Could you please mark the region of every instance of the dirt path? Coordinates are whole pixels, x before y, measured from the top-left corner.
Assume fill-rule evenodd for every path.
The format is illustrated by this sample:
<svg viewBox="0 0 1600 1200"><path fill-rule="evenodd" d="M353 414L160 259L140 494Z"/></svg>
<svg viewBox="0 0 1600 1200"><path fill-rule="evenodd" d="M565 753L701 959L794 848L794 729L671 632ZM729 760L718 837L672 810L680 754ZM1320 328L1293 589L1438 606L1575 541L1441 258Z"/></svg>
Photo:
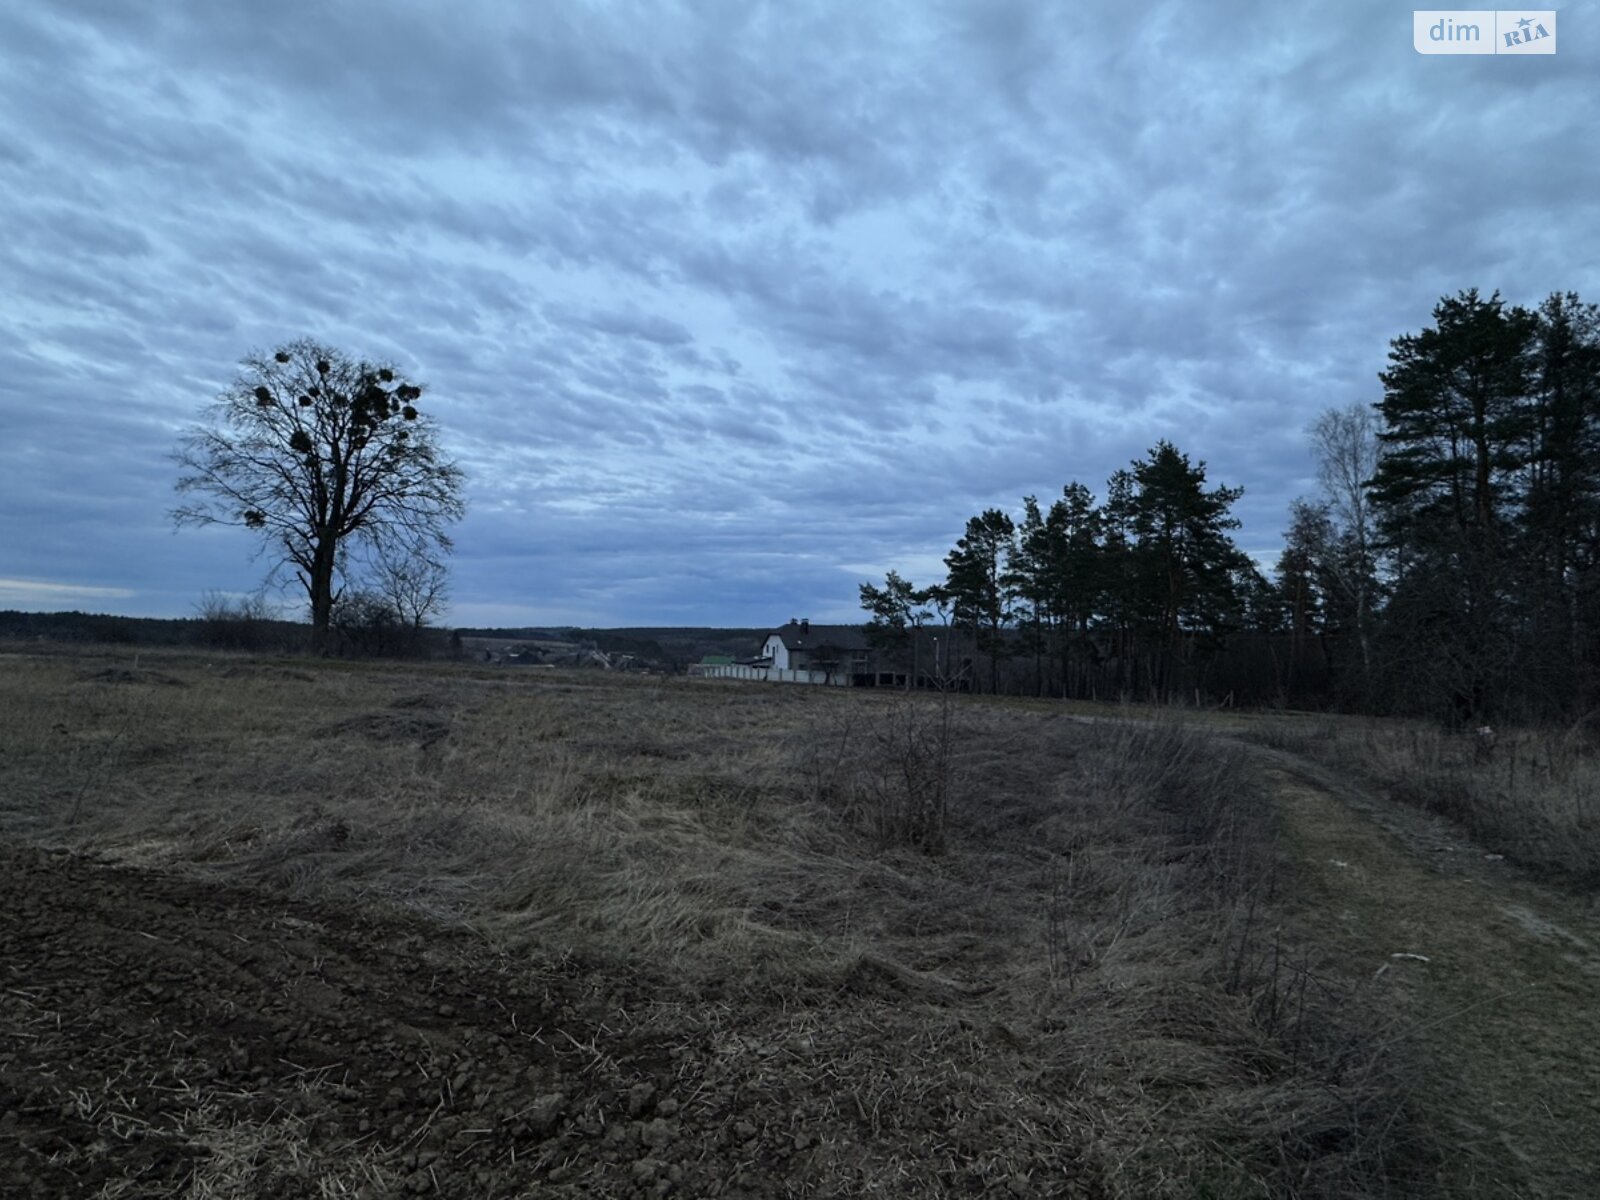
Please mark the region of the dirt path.
<svg viewBox="0 0 1600 1200"><path fill-rule="evenodd" d="M1451 1145L1438 1191L1447 1196L1591 1198L1600 1194L1600 918L1586 902L1528 882L1441 822L1360 793L1286 756L1265 753L1276 763L1267 769L1282 806L1288 842L1301 867L1294 902L1300 922L1354 974L1367 979L1395 1016L1395 1038L1413 1040L1429 1073L1420 1098Z"/></svg>

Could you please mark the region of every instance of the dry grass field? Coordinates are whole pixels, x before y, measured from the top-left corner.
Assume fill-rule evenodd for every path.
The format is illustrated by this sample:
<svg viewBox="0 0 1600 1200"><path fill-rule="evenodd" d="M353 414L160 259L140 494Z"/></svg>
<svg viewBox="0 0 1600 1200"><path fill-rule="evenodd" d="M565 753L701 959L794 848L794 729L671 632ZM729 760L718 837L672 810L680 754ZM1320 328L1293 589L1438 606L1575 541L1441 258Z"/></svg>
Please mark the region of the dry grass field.
<svg viewBox="0 0 1600 1200"><path fill-rule="evenodd" d="M1058 710L922 696L571 673L28 650L0 657L0 873L6 880L0 978L0 1194L105 1196L607 1195L1236 1197L1446 1195L1448 1147L1424 1101L1437 1082L1364 962L1322 939L1303 902L1306 866L1253 753L1190 724L1089 722Z"/></svg>

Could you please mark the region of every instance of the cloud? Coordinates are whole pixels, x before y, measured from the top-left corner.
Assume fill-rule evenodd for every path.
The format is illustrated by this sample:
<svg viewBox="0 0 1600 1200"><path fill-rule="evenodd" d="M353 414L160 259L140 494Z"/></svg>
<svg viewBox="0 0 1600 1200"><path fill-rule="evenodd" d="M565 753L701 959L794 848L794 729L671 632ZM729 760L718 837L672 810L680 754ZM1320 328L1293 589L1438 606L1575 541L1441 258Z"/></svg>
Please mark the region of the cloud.
<svg viewBox="0 0 1600 1200"><path fill-rule="evenodd" d="M0 578L0 604L18 605L29 611L56 606L90 604L127 600L136 594L133 590L125 588L87 586L48 581Z"/></svg>
<svg viewBox="0 0 1600 1200"><path fill-rule="evenodd" d="M1421 326L1438 296L1475 285L1530 303L1554 289L1596 294L1595 268L1574 252L1600 217L1600 160L1581 152L1600 111L1588 70L1594 37L1572 22L1554 59L1423 58L1377 0L1332 8L1162 3L1099 11L1010 0L860 6L707 4L440 8L424 2L210 6L202 17L166 8L69 0L0 12L0 221L0 404L11 418L0 452L0 541L17 576L128 589L127 605L182 614L205 587L247 590L262 566L246 533L170 533L173 439L250 353L308 333L424 379L446 446L468 469L470 516L457 533L456 611L524 615L528 621L724 623L849 616L861 567L934 570L972 512L1104 479L1164 437L1209 465L1213 481L1243 486L1244 544L1273 558L1288 504L1314 476L1302 430L1321 408L1373 399L1389 338Z"/></svg>

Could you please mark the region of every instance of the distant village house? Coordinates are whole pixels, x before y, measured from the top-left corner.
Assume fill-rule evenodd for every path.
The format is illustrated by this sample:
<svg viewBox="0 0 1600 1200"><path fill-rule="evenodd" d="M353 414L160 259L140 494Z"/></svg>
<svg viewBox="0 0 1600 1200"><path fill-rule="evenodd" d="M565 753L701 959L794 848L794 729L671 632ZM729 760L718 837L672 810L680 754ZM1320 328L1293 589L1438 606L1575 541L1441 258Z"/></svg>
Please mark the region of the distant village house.
<svg viewBox="0 0 1600 1200"><path fill-rule="evenodd" d="M709 655L689 673L707 677L836 686L905 686L905 670L895 671L870 643L861 625L814 625L808 620L793 619L766 635L756 656L731 662Z"/></svg>

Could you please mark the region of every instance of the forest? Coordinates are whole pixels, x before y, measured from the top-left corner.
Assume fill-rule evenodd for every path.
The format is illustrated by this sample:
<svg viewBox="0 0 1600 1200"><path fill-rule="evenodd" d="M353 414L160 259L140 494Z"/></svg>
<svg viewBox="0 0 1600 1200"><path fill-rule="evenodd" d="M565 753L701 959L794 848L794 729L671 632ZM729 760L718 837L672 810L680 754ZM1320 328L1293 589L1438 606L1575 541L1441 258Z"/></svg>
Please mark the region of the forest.
<svg viewBox="0 0 1600 1200"><path fill-rule="evenodd" d="M1024 496L1019 515L993 508L971 518L946 558L946 578L921 588L892 570L881 584L863 583L859 591L874 640L915 660L913 677L929 683L1035 695L1261 705L1436 717L1455 724L1493 720L1580 721L1595 713L1600 687L1600 307L1558 292L1531 309L1470 289L1438 301L1428 327L1392 340L1377 402L1325 409L1307 430L1317 459L1318 491L1291 504L1281 554L1269 575L1238 547L1232 510L1243 489L1208 482L1206 467L1166 440L1108 478L1102 495L1073 480L1052 500ZM930 630L945 637L942 656L929 660Z"/></svg>

